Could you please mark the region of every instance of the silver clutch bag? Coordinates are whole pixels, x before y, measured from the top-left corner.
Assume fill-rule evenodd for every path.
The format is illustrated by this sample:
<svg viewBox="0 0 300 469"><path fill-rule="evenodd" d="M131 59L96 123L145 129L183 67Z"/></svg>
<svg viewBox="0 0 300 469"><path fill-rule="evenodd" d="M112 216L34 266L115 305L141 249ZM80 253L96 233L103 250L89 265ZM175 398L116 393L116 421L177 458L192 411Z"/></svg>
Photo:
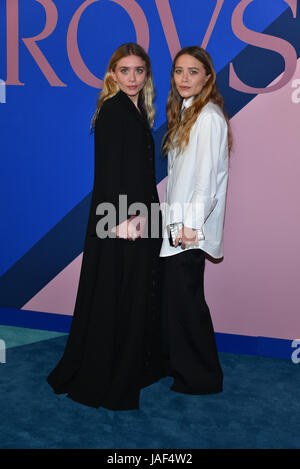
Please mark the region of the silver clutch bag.
<svg viewBox="0 0 300 469"><path fill-rule="evenodd" d="M174 223L167 226L168 235L169 239L170 246L174 247L175 241L178 234L178 233L183 226L183 223L179 222L178 223ZM181 240L179 240L179 245L181 244Z"/></svg>
<svg viewBox="0 0 300 469"><path fill-rule="evenodd" d="M182 222L179 222L168 225L167 226L167 230L169 241L170 246L174 247L175 241L177 237L178 233L183 227L183 223ZM197 230L198 236L198 241L200 241L205 239L205 237L202 230ZM179 240L179 245L181 244L181 240Z"/></svg>

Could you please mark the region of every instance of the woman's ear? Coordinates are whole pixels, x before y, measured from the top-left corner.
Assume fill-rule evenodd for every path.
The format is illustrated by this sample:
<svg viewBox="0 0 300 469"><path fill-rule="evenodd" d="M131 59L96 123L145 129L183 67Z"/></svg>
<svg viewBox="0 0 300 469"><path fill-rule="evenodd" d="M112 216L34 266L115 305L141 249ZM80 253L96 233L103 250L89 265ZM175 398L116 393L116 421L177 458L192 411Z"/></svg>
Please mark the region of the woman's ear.
<svg viewBox="0 0 300 469"><path fill-rule="evenodd" d="M211 74L207 74L209 75L206 75L205 80L205 85L211 76Z"/></svg>

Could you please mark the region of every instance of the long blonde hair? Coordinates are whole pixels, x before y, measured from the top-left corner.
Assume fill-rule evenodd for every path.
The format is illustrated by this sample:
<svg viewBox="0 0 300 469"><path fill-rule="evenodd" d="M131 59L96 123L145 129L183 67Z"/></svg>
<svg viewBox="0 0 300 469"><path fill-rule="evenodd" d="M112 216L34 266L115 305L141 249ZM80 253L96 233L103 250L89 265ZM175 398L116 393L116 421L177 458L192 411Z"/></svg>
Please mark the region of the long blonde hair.
<svg viewBox="0 0 300 469"><path fill-rule="evenodd" d="M141 46L135 43L125 43L118 47L110 59L103 82L103 87L99 95L97 103L97 107L91 122L91 130L94 129L96 120L104 101L116 95L119 90L119 86L114 80L110 72L115 71L118 61L123 58L132 55L140 57L146 63L147 80L141 92L144 108L147 115L150 126L152 127L154 122L155 112L153 103L154 97L154 88L151 64L149 56Z"/></svg>
<svg viewBox="0 0 300 469"><path fill-rule="evenodd" d="M190 135L191 129L202 109L210 100L219 106L223 113L228 126L228 147L230 152L232 141L232 136L228 117L224 108L224 101L216 86L216 75L210 55L202 48L198 46L192 46L184 48L178 52L173 61L171 73L171 88L168 96L167 105L167 118L168 128L163 140L163 151L167 153L173 146L176 138L176 146L179 149L178 154L182 153L188 144ZM177 59L184 54L191 55L202 63L207 75L211 74L209 78L199 94L195 96L192 105L186 109L182 118L180 121L180 115L183 99L178 92L175 84L174 73Z"/></svg>

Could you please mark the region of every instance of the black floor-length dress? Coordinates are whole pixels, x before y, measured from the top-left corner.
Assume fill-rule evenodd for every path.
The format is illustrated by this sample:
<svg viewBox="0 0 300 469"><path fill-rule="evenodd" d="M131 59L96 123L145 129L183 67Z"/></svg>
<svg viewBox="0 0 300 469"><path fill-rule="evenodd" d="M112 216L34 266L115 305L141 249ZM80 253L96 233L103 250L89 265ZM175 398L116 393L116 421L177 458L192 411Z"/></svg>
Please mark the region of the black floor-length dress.
<svg viewBox="0 0 300 469"><path fill-rule="evenodd" d="M96 207L103 202L109 202L115 205L119 216L119 194L126 194L128 206L135 202L144 202L150 216L151 203L159 203L154 170L154 142L141 101L139 100L140 113L124 92L119 91L115 96L105 101L97 119L95 129L95 162L94 183L78 289L73 318L64 354L57 365L46 379L56 393L66 393L71 399L93 407L103 407L114 410L139 409L141 389L166 375L161 354L160 295L160 271L159 254L162 238L142 238L132 241L120 238L98 238L95 227L101 216L96 215ZM130 217L128 213L121 213L117 224ZM149 217L148 233L152 232L149 224L158 223Z"/></svg>

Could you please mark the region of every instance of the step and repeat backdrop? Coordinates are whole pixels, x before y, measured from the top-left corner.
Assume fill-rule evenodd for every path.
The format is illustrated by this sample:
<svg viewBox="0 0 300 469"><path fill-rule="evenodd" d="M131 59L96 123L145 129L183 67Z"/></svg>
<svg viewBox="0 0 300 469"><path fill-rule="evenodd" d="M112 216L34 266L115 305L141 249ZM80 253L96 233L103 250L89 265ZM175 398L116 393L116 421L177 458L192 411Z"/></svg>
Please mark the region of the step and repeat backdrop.
<svg viewBox="0 0 300 469"><path fill-rule="evenodd" d="M156 175L159 194L163 201L166 178L166 162L160 155L160 143L166 128L165 106L169 89L172 58L180 48L190 45L201 45L211 54L217 73L218 87L223 95L232 126L234 142L231 158L225 229L224 258L220 261L208 260L206 266L206 293L216 331L244 336L290 339L300 338L299 291L300 240L299 219L300 136L300 5L296 0L0 0L0 148L1 160L0 301L2 324L26 325L26 318L50 313L56 318L73 315L94 173L93 137L90 133L90 124L109 58L117 47L124 42L137 42L145 48L151 58L156 90L156 119L153 133L156 145Z"/></svg>

